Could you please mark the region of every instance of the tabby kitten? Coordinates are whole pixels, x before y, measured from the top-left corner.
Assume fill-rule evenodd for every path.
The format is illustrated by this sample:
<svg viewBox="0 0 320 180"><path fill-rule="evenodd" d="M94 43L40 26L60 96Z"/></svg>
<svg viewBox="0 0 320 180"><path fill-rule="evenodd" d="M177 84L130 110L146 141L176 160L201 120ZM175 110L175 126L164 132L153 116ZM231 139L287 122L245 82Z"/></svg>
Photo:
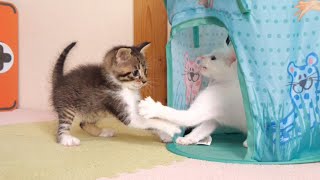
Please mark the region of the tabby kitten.
<svg viewBox="0 0 320 180"><path fill-rule="evenodd" d="M174 124L158 119L147 120L141 117L137 111L137 105L140 100L140 95L139 91L147 82L147 71L146 60L142 52L150 42L145 42L137 46L119 46L114 48L107 52L102 63L97 65L83 65L64 75L63 70L65 59L70 50L76 45L75 41L65 48L63 52L58 59L54 68L52 79L53 84L52 91L52 101L54 108L58 115L59 121L57 133L57 142L66 146L80 145L80 140L70 134L70 128L74 118L76 115L80 117L81 121L80 125L83 130L94 136L110 137L114 135L114 131L110 129L102 129L96 126L96 123L108 113L110 113L117 117L123 123L129 126L142 129L154 129L164 131L168 136L172 137L175 133L179 133L180 129Z"/></svg>

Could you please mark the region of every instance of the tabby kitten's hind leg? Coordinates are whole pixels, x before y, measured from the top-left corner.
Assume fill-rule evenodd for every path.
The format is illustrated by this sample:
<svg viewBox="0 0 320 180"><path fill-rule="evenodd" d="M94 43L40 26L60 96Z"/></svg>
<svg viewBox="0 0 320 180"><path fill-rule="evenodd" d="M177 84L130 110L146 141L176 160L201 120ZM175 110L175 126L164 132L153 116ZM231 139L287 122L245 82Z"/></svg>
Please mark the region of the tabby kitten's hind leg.
<svg viewBox="0 0 320 180"><path fill-rule="evenodd" d="M97 127L95 122L86 122L84 121L80 123L80 127L89 134L93 136L107 137L111 137L114 136L115 133L114 130L110 129L104 129Z"/></svg>
<svg viewBox="0 0 320 180"><path fill-rule="evenodd" d="M73 146L80 145L80 140L77 138L71 135L70 134L70 128L72 124L73 120L75 116L75 112L69 109L65 109L59 112L58 113L59 121L57 133L57 142L65 146Z"/></svg>

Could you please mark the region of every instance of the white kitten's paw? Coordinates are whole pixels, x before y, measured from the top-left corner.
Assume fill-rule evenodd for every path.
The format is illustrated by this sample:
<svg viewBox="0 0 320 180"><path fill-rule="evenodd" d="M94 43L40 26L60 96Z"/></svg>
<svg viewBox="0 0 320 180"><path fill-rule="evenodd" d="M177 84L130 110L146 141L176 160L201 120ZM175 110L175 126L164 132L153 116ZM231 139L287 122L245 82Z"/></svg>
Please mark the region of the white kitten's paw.
<svg viewBox="0 0 320 180"><path fill-rule="evenodd" d="M190 145L195 144L198 142L196 140L188 137L179 137L176 139L176 143L182 145Z"/></svg>
<svg viewBox="0 0 320 180"><path fill-rule="evenodd" d="M149 119L152 118L158 118L161 111L162 105L160 102L155 102L151 97L147 97L146 99L140 101L139 106L138 104L139 110L139 114L145 118Z"/></svg>
<svg viewBox="0 0 320 180"><path fill-rule="evenodd" d="M80 141L79 139L68 134L64 134L60 136L59 139L59 143L65 146L76 146L80 145Z"/></svg>
<svg viewBox="0 0 320 180"><path fill-rule="evenodd" d="M110 129L102 129L102 131L99 136L102 137L113 137L115 135L115 131Z"/></svg>

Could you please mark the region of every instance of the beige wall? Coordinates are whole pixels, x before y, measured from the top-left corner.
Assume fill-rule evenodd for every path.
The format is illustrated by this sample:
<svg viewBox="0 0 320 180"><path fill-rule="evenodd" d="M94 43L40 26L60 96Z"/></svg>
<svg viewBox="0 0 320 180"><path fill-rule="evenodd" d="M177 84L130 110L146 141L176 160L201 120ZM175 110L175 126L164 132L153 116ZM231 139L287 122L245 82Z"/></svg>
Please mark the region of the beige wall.
<svg viewBox="0 0 320 180"><path fill-rule="evenodd" d="M92 1L88 0L12 0L18 9L20 27L19 31L20 41L19 87L20 108L37 109L50 109L49 103L50 85L50 76L52 67L59 54L66 45L72 41L78 41L77 47L73 49L66 63L66 71L79 64L100 62L106 50L115 45L122 44L133 44L133 0L96 0Z"/></svg>

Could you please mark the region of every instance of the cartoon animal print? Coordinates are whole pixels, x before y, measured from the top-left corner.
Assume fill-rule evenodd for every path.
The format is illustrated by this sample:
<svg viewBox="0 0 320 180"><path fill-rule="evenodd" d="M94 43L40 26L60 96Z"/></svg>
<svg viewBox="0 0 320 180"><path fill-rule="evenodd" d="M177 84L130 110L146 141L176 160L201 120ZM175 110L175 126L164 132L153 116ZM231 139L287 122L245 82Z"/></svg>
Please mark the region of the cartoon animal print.
<svg viewBox="0 0 320 180"><path fill-rule="evenodd" d="M301 20L304 15L308 12L312 10L320 11L320 1L316 0L312 0L306 1L300 0L297 6L295 7L299 9L298 10L295 14L295 16L298 16L298 19Z"/></svg>
<svg viewBox="0 0 320 180"><path fill-rule="evenodd" d="M319 99L318 89L319 83L319 72L316 66L318 62L318 56L314 53L310 53L306 59L306 65L302 66L296 66L292 61L288 67L288 71L292 78L290 95L293 103L294 103L295 107L300 114L305 114L305 109L307 112L307 116L310 121L310 128L314 128L317 119L316 114L319 113L318 103Z"/></svg>
<svg viewBox="0 0 320 180"><path fill-rule="evenodd" d="M194 61L190 59L188 53L186 53L185 56L185 67L184 65L185 71L184 76L184 80L186 87L186 104L189 105L192 103L199 91L201 87L202 81L202 77L200 73L200 70L201 68L199 64L200 63L200 59L198 58Z"/></svg>
<svg viewBox="0 0 320 180"><path fill-rule="evenodd" d="M302 119L309 122L303 124L310 124L310 127L305 127L308 129L313 129L319 122L318 114L319 112L319 89L318 91L319 83L319 71L316 66L318 62L318 57L315 53L311 53L307 56L305 65L299 66L295 65L293 62L289 63L288 68L288 72L291 78L290 84L290 96L293 107L292 111L284 118L280 122L280 142L284 143L292 139L294 135L293 130L297 130L297 135L301 134L301 130L302 126L299 122L298 118L300 117ZM276 127L275 122L272 122L271 125L274 134L272 135L275 141L275 135Z"/></svg>
<svg viewBox="0 0 320 180"><path fill-rule="evenodd" d="M201 5L202 5L206 8L213 8L213 4L214 0L198 0L198 4Z"/></svg>

